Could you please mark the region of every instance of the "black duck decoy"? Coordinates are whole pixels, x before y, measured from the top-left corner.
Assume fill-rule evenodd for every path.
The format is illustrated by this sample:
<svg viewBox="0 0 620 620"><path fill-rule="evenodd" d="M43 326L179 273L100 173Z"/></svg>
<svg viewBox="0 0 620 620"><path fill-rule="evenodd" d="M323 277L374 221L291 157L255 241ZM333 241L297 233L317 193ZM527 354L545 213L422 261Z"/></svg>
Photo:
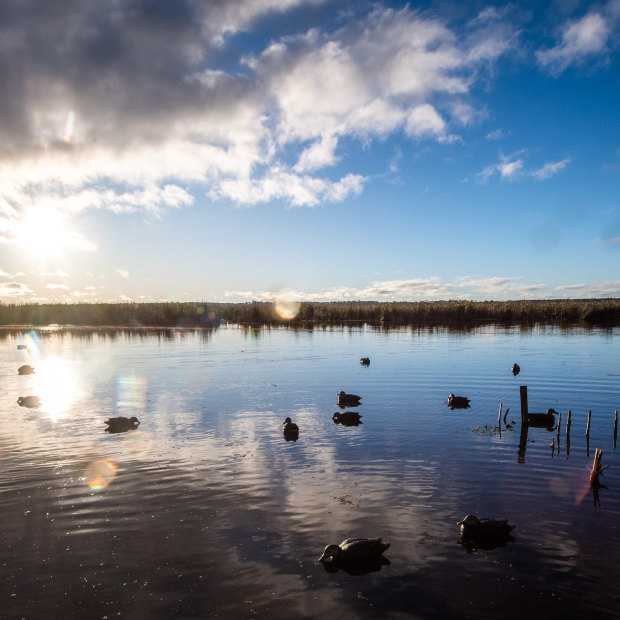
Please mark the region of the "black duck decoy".
<svg viewBox="0 0 620 620"><path fill-rule="evenodd" d="M390 543L384 543L381 538L347 538L338 545L332 544L326 546L319 560L321 562L331 562L341 564L352 564L363 563L376 558L382 555L384 551L390 547Z"/></svg>
<svg viewBox="0 0 620 620"><path fill-rule="evenodd" d="M507 520L484 518L480 519L474 515L470 514L457 523L460 525L460 531L463 542L477 547L489 549L502 545L514 539L509 533L514 529L515 525L509 524Z"/></svg>
<svg viewBox="0 0 620 620"><path fill-rule="evenodd" d="M291 418L287 417L284 422L282 428L283 433L286 438L297 438L299 434L299 428L297 424L292 422Z"/></svg>
<svg viewBox="0 0 620 620"><path fill-rule="evenodd" d="M17 399L17 402L20 406L30 408L36 408L41 405L41 401L39 396L30 395L32 396L22 396Z"/></svg>
<svg viewBox="0 0 620 620"><path fill-rule="evenodd" d="M448 405L451 409L460 408L470 408L470 399L466 397L462 396L456 396L451 393L448 397Z"/></svg>
<svg viewBox="0 0 620 620"><path fill-rule="evenodd" d="M357 406L361 404L361 397L357 395L353 394L348 394L341 390L338 395L338 405L342 408L346 407Z"/></svg>
<svg viewBox="0 0 620 620"><path fill-rule="evenodd" d="M35 371L34 367L31 366L26 364L27 365L23 365L18 368L18 374L21 375L29 375L34 373Z"/></svg>
<svg viewBox="0 0 620 620"><path fill-rule="evenodd" d="M360 358L360 364L368 366L369 364L370 366L370 358L368 357L364 357Z"/></svg>
<svg viewBox="0 0 620 620"><path fill-rule="evenodd" d="M343 412L334 412L332 418L335 423L344 425L349 426L354 426L362 424L361 418L362 416L356 411L345 411Z"/></svg>
<svg viewBox="0 0 620 620"><path fill-rule="evenodd" d="M119 433L137 429L140 422L137 417L133 416L129 418L121 416L119 417L112 417L103 422L108 425L105 432L115 433Z"/></svg>
<svg viewBox="0 0 620 620"><path fill-rule="evenodd" d="M515 376L519 374L520 372L520 366L516 363L514 363L511 369L513 375Z"/></svg>
<svg viewBox="0 0 620 620"><path fill-rule="evenodd" d="M554 414L559 413L552 408L549 408L546 413L527 413L527 421L528 425L536 427L540 427L549 428L555 426L555 419Z"/></svg>

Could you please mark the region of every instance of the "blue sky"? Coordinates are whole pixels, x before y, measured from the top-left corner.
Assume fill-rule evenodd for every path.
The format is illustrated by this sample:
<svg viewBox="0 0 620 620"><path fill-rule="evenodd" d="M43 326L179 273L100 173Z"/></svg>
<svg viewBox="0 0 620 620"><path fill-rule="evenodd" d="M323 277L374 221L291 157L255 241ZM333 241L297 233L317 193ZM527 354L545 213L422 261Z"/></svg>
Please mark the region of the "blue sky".
<svg viewBox="0 0 620 620"><path fill-rule="evenodd" d="M0 300L7 302L106 301L267 301L282 295L304 300L401 300L620 297L620 1L482 2L349 2L321 0L119 1L63 0L52 2L4 1L0 34Z"/></svg>

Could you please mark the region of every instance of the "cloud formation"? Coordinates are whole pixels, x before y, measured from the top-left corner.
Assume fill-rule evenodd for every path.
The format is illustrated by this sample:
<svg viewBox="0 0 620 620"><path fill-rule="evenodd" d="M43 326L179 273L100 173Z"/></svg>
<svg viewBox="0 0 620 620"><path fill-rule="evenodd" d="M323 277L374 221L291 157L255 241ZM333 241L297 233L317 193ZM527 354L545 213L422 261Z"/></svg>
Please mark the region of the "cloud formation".
<svg viewBox="0 0 620 620"><path fill-rule="evenodd" d="M187 0L170 3L129 0L119 5L85 0L62 0L42 6L31 0L7 5L0 28L0 72L4 86L0 113L0 217L11 223L44 196L47 204L75 213L88 209L107 209L118 212L140 209L152 211L185 206L194 202L194 187L201 187L210 197L247 205L276 199L295 207L340 201L363 190L365 178L354 170L333 173L342 156L338 151L342 138L380 139L398 131L414 140L436 139L449 144L459 139L448 131L453 124L466 124L475 112L467 99L481 71L514 45L515 29L498 13L488 12L459 35L438 19L423 16L407 7L397 11L377 5L370 12L356 15L339 29L313 29L273 41L256 53L247 53L231 64L219 62L228 52L227 43L262 17L320 2L309 0L198 2Z"/></svg>
<svg viewBox="0 0 620 620"><path fill-rule="evenodd" d="M559 32L558 41L554 47L536 51L536 58L541 67L555 74L561 73L571 65L581 65L593 56L604 56L608 51L608 47L617 35L615 31L620 15L620 2L613 0L602 7L593 8L581 18L576 20L571 20L563 25Z"/></svg>

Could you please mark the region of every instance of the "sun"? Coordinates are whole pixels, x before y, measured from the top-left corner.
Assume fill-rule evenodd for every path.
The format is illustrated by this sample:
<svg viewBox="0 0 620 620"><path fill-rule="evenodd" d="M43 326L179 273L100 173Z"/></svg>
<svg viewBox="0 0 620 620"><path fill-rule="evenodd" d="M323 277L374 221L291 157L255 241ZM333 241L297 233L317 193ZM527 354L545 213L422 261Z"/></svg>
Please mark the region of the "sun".
<svg viewBox="0 0 620 620"><path fill-rule="evenodd" d="M16 225L16 237L18 242L30 255L42 260L59 257L68 250L78 249L92 251L97 250L96 246L74 231L68 226L66 217L54 208L37 208L29 211L23 220Z"/></svg>

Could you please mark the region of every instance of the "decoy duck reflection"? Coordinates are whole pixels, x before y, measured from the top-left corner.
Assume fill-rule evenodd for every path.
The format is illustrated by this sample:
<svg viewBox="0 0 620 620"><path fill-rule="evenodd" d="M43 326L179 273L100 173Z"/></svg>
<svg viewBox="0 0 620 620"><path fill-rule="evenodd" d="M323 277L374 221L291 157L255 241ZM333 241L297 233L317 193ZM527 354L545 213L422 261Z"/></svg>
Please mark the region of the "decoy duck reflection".
<svg viewBox="0 0 620 620"><path fill-rule="evenodd" d="M121 416L119 417L113 417L103 422L108 425L105 432L115 433L119 433L137 429L140 422L137 417L133 416L129 418Z"/></svg>
<svg viewBox="0 0 620 620"><path fill-rule="evenodd" d="M462 396L456 396L451 393L448 397L448 405L451 409L460 408L470 408L470 399L466 397Z"/></svg>
<svg viewBox="0 0 620 620"><path fill-rule="evenodd" d="M341 390L338 395L338 404L341 408L360 405L361 397L357 395L353 394L348 394Z"/></svg>
<svg viewBox="0 0 620 620"><path fill-rule="evenodd" d="M21 375L29 375L34 373L35 371L34 367L31 366L27 364L23 365L18 368L18 374Z"/></svg>
<svg viewBox="0 0 620 620"><path fill-rule="evenodd" d="M326 546L319 560L321 562L329 562L345 564L349 564L362 563L369 560L375 559L382 555L384 551L390 547L390 543L384 543L381 538L347 538L338 545L332 544Z"/></svg>
<svg viewBox="0 0 620 620"><path fill-rule="evenodd" d="M345 411L343 412L334 412L332 418L335 423L344 425L349 426L355 426L363 423L360 418L363 417L356 411Z"/></svg>

